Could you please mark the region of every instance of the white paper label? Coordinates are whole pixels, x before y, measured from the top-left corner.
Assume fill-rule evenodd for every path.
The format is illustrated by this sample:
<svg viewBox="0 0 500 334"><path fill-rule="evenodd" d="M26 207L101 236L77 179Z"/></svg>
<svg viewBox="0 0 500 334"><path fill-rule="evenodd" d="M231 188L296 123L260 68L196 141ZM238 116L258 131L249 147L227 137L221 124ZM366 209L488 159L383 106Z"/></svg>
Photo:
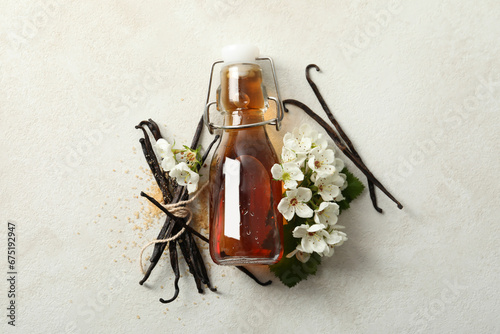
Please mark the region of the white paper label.
<svg viewBox="0 0 500 334"><path fill-rule="evenodd" d="M239 197L240 175L240 161L226 157L223 169L223 173L225 176L225 198L224 221L224 235L228 237L240 240L240 202Z"/></svg>

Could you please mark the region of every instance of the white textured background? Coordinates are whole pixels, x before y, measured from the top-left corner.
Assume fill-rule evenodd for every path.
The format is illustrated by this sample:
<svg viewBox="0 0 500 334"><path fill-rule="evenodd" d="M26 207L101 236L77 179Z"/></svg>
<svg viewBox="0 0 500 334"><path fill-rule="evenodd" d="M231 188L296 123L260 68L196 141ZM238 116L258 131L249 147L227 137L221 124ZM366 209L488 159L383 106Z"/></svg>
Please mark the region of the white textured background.
<svg viewBox="0 0 500 334"><path fill-rule="evenodd" d="M500 166L500 3L496 1L288 1L272 2L235 0L195 1L3 1L0 14L0 71L1 151L0 272L6 272L6 220L18 223L18 315L16 331L6 325L6 280L0 286L1 332L45 333L202 332L217 333L328 333L496 333L500 332L499 259L500 184L497 175ZM223 45L236 42L252 42L276 61L283 97L301 99L323 115L304 77L304 66L315 61L324 71L313 75L323 94L368 165L406 206L402 212L379 192L382 215L373 210L366 191L340 219L350 238L331 259L324 262L317 275L291 290L277 282L263 289L232 268L211 266L210 275L220 293L196 294L192 278L183 274L179 299L170 305L159 304L158 298L171 296L173 279L167 260L154 273L147 288L137 285L141 277L137 262L140 246L156 236L159 225L140 231L132 227L144 224L133 215L145 203L133 197L152 184L140 167L146 167L134 125L150 117L158 121L167 136L180 144L189 143L204 103L209 67ZM308 119L296 110L285 119L286 131ZM276 145L284 132L277 134L269 128Z"/></svg>

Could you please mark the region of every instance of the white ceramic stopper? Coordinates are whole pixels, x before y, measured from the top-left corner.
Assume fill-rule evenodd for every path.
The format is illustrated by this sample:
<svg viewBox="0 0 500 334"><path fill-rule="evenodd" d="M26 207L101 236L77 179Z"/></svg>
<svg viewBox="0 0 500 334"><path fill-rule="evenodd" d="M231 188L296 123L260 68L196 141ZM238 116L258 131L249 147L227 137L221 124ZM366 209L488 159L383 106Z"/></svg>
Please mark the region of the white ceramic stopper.
<svg viewBox="0 0 500 334"><path fill-rule="evenodd" d="M259 57L260 52L256 46L249 44L234 44L226 46L222 49L222 58L224 62L228 63L235 62L239 63L248 62L254 63L256 58Z"/></svg>

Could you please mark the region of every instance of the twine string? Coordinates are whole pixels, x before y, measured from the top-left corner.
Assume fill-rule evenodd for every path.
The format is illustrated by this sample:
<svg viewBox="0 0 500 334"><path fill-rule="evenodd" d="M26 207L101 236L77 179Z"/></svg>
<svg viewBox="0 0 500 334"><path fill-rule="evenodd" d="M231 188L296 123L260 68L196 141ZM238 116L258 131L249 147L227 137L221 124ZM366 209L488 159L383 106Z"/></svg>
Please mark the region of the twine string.
<svg viewBox="0 0 500 334"><path fill-rule="evenodd" d="M191 210L185 206L191 203L204 191L208 184L208 181L200 188L189 199L184 201L180 201L176 203L168 204L163 205L165 209L172 213L175 217L182 218L187 218L185 225L187 226L191 223L193 214ZM168 238L162 239L155 239L151 241L142 247L139 258L139 263L142 273L145 274L145 272L142 261L144 252L149 246L160 243L167 243L166 247L168 247L169 242L175 240L181 236L185 232L186 228L184 226L179 232L172 236Z"/></svg>

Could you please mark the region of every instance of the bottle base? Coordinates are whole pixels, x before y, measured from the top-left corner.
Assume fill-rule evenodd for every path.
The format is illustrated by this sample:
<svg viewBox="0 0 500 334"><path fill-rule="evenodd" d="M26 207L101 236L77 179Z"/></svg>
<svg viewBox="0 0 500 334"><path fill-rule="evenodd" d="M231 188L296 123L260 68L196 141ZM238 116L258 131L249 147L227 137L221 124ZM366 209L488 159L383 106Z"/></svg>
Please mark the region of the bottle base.
<svg viewBox="0 0 500 334"><path fill-rule="evenodd" d="M255 257L257 258L245 257L231 257L220 259L213 259L216 264L221 265L235 266L244 265L271 265L277 263L280 259L279 253L276 257L272 258L261 258Z"/></svg>

